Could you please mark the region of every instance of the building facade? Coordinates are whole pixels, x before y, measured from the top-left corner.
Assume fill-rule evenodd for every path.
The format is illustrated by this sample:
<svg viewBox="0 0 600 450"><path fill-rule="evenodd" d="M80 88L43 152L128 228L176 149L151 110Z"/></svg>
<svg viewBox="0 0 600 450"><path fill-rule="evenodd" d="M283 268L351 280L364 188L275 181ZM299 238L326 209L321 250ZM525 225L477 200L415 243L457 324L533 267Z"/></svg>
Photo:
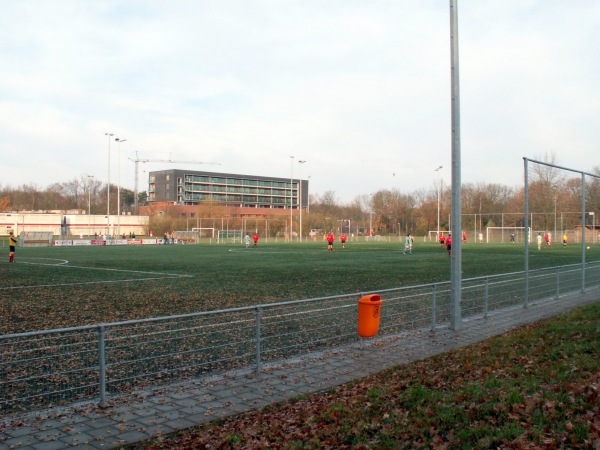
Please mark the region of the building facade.
<svg viewBox="0 0 600 450"><path fill-rule="evenodd" d="M111 236L124 234L128 235L132 233L138 235L148 234L149 220L148 216L124 215L99 215L77 214L47 213L0 213L0 236L7 235L12 230L17 236L22 232L51 232L57 236L77 236L107 235Z"/></svg>
<svg viewBox="0 0 600 450"><path fill-rule="evenodd" d="M309 200L309 180L293 179L198 171L193 171L173 169L149 172L148 203L166 203L174 205L196 205L206 202L217 203L230 207L242 208L291 209L307 209Z"/></svg>

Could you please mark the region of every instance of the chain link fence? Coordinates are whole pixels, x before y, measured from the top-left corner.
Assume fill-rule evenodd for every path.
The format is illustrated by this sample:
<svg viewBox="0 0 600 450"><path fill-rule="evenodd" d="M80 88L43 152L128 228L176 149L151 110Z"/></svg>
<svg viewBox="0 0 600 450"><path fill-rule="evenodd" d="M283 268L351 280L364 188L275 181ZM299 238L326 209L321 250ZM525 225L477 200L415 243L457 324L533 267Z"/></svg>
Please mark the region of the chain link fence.
<svg viewBox="0 0 600 450"><path fill-rule="evenodd" d="M232 370L253 368L258 372L264 364L309 353L357 343L357 302L365 293L316 298L159 318L0 336L0 410L3 414L86 401L96 401L103 406L111 395L133 394L146 388ZM461 309L463 318L486 315L491 311L536 302L600 286L600 263L587 263L583 274L581 264L468 279L462 281ZM450 319L450 281L368 293L380 295L382 301L379 336L387 336L411 330L446 326Z"/></svg>

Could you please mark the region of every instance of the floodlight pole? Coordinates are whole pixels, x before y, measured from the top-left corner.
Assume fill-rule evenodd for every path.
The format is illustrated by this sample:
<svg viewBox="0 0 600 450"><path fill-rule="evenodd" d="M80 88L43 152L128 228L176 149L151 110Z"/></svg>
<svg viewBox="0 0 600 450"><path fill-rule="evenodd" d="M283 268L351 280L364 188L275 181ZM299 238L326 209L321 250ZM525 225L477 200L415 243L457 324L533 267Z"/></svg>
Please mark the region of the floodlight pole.
<svg viewBox="0 0 600 450"><path fill-rule="evenodd" d="M299 175L299 241L302 242L302 207L303 209L302 200L302 181ZM299 160L298 163L302 164L306 163L306 160Z"/></svg>
<svg viewBox="0 0 600 450"><path fill-rule="evenodd" d="M118 219L117 217L118 224L117 235L119 236L121 235L120 230L120 213L121 215L120 208L121 203L120 192L120 184L121 186L120 177L120 153L121 143L122 143L128 140L126 139L121 139L117 137L114 141L117 141L119 145L118 146L118 204L117 211Z"/></svg>
<svg viewBox="0 0 600 450"><path fill-rule="evenodd" d="M439 240L440 232L440 207L441 185L440 175L439 171L444 167L440 165L438 168L434 169L435 172L437 172L438 183L437 190L437 240Z"/></svg>
<svg viewBox="0 0 600 450"><path fill-rule="evenodd" d="M88 211L88 215L91 215L91 180L88 180ZM92 175L87 175L87 177L88 179L92 179L95 177Z"/></svg>
<svg viewBox="0 0 600 450"><path fill-rule="evenodd" d="M107 234L110 234L110 157L111 151L110 146L111 138L115 134L106 132L105 134L108 138L108 170L107 193Z"/></svg>
<svg viewBox="0 0 600 450"><path fill-rule="evenodd" d="M452 222L451 226L453 238L451 257L451 294L450 317L450 329L457 331L461 330L461 322L462 258L462 248L461 238L462 222L461 213L462 209L461 202L461 151L460 128L460 101L459 78L459 60L457 0L450 0L451 25L450 29L451 51L451 117L452 139Z"/></svg>
<svg viewBox="0 0 600 450"><path fill-rule="evenodd" d="M291 166L290 187L290 217L289 238L289 242L292 242L293 222L293 166L294 156L290 156Z"/></svg>
<svg viewBox="0 0 600 450"><path fill-rule="evenodd" d="M307 213L309 213L310 205L310 193L307 197ZM310 174L307 178L307 181L310 181L311 177ZM308 188L307 191L308 193Z"/></svg>
<svg viewBox="0 0 600 450"><path fill-rule="evenodd" d="M585 175L583 172L581 175L581 208L582 214L581 218L582 222L582 244L581 249L582 255L581 259L582 263L581 277L581 292L584 293L585 291L585 282L586 260L586 230L585 217L586 213L585 209L586 181Z"/></svg>

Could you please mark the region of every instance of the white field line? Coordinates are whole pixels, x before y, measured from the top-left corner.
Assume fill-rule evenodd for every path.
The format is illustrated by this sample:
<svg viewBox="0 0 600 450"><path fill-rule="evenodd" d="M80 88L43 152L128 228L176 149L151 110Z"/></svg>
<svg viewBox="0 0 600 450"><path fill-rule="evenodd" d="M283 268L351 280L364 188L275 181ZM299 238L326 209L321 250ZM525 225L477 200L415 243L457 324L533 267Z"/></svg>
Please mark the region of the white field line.
<svg viewBox="0 0 600 450"><path fill-rule="evenodd" d="M51 258L25 258L28 259L37 259L41 260L58 261L58 263L51 264L49 263L40 263L34 262L22 261L22 257L17 262L22 264L39 265L56 266L61 265L68 264L69 261L67 260Z"/></svg>
<svg viewBox="0 0 600 450"><path fill-rule="evenodd" d="M30 258L33 259L42 259L59 261L59 263L49 264L51 263L43 263L20 261L21 264L59 267L81 269L96 271L104 271L152 275L158 276L139 278L133 278L117 280L106 280L66 283L44 284L37 285L19 286L1 287L0 290L7 290L52 287L59 287L80 285L103 284L124 283L138 281L147 281L177 278L189 278L194 276L185 274L176 274L159 272L122 269L106 268L79 266L68 265L68 260L45 258Z"/></svg>
<svg viewBox="0 0 600 450"><path fill-rule="evenodd" d="M187 275L183 275L181 276L164 276L160 277L140 278L136 278L117 280L107 280L97 281L81 282L67 283L45 284L36 285L20 286L4 287L0 288L0 290L7 290L26 289L35 288L58 287L71 286L82 285L101 284L122 283L138 281L164 280L173 278L190 277Z"/></svg>
<svg viewBox="0 0 600 450"><path fill-rule="evenodd" d="M273 251L269 250L256 250L251 247L247 249L244 248L240 249L228 249L228 252L247 254L301 254L320 254L328 252L326 246L319 250L314 249L304 250ZM349 251L338 246L338 248L334 247L334 252L339 253L350 253L353 255L363 253L372 253L376 251L380 253L386 252L395 253L404 251L402 246L402 249L383 249L379 248L365 249Z"/></svg>

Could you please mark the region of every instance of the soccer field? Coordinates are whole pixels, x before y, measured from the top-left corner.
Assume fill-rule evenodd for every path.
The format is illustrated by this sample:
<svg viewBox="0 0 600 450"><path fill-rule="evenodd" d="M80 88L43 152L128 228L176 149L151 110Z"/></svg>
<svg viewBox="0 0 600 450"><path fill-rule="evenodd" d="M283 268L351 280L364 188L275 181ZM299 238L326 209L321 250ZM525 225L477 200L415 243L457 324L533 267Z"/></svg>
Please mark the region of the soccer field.
<svg viewBox="0 0 600 450"><path fill-rule="evenodd" d="M450 280L450 257L435 243L416 242L412 255L402 254L403 244L396 242L350 242L344 250L338 242L333 253L328 253L323 242L261 244L256 248L225 244L83 247L18 248L15 264L0 262L0 334L163 316L257 304L376 290ZM463 246L463 278L519 271L524 267L523 247L519 245L485 245L470 244ZM580 263L581 248L576 246L531 251L530 269ZM599 260L600 247L595 246L587 252L588 261Z"/></svg>

